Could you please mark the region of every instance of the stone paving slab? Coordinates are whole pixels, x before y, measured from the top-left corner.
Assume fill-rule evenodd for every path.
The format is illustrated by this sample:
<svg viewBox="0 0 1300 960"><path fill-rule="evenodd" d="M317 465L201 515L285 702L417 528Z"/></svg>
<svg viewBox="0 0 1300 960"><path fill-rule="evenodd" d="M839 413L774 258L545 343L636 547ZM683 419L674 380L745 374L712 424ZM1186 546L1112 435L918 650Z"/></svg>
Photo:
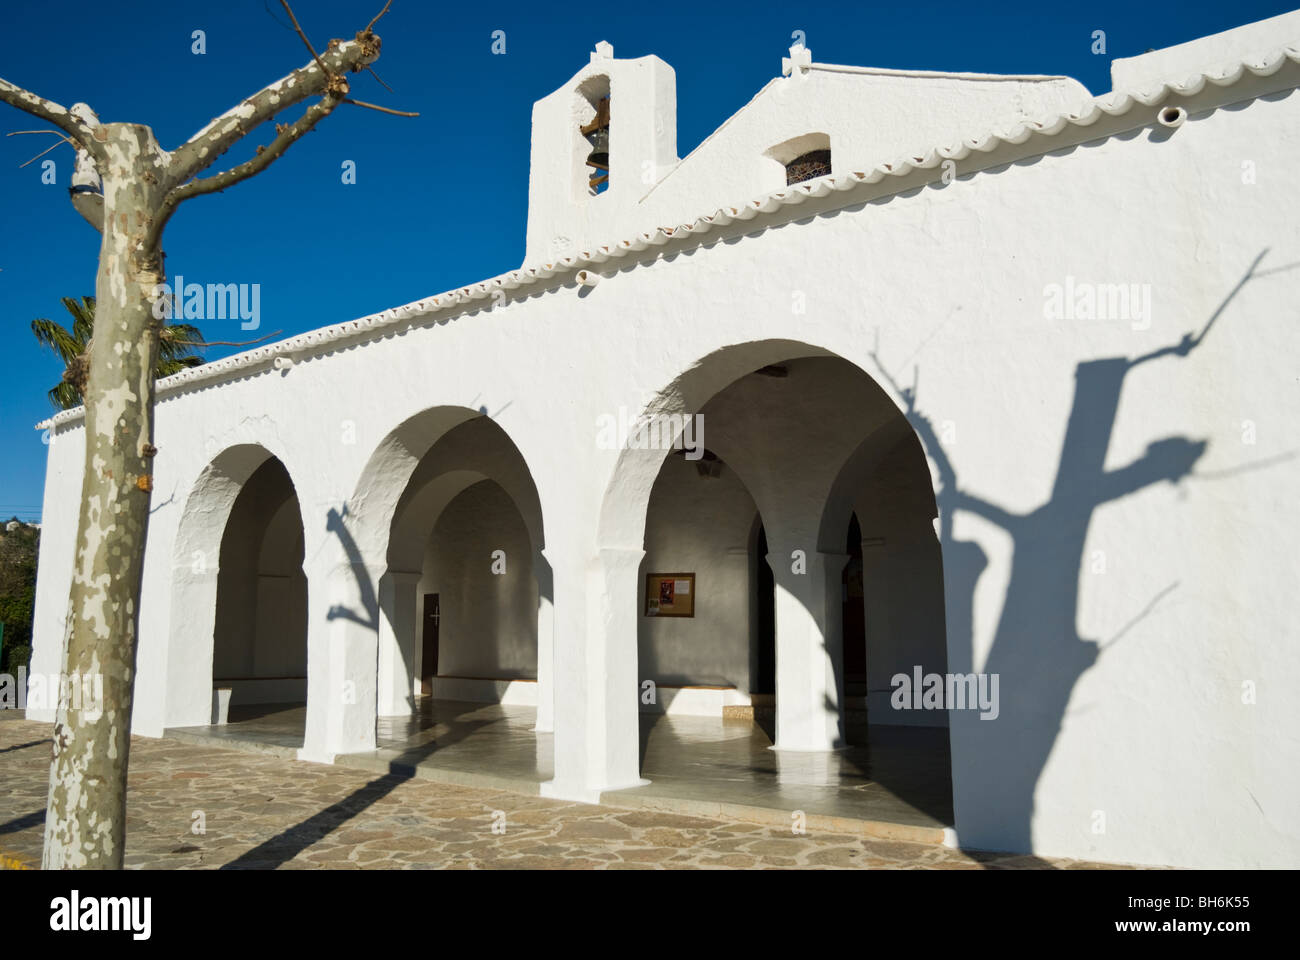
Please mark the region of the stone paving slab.
<svg viewBox="0 0 1300 960"><path fill-rule="evenodd" d="M126 866L139 869L747 869L944 869L1105 868L1108 864L960 851L941 846L817 829L796 836L789 828L651 810L633 810L573 803L482 787L470 787L174 741L132 737L129 780ZM0 723L0 868L37 866L40 859L50 754L48 725L12 717Z"/></svg>

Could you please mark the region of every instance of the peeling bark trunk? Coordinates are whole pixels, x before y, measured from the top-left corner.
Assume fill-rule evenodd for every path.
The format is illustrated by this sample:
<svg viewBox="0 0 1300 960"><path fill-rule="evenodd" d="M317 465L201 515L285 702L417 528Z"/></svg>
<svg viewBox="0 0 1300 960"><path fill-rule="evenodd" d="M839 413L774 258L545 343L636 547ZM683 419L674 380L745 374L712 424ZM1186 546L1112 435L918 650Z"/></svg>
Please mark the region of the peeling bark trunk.
<svg viewBox="0 0 1300 960"><path fill-rule="evenodd" d="M172 153L162 152L148 126L124 123L102 124L88 104L74 104L70 110L0 78L0 101L61 128L79 155L71 193L73 206L102 233L96 312L85 397L86 454L64 654L69 683L61 684L54 734L43 861L44 868L122 868L124 851L127 773L143 560L152 486L154 369L163 321L154 309L163 275L162 234L168 220L183 200L220 191L262 172L342 102L412 117L416 115L348 99L349 86L344 74L359 72L379 57L381 42L372 30L392 1L351 41L332 40L323 54L316 53L285 0L281 0L313 61L253 95L215 119ZM212 176L198 177L237 142L290 107L319 96L292 124L276 124L276 137L245 162Z"/></svg>
<svg viewBox="0 0 1300 960"><path fill-rule="evenodd" d="M141 578L152 481L154 369L162 320L153 315L158 286L163 280L161 249L145 242L162 202L165 158L148 127L121 123L99 126L95 134L110 158L102 173L104 204L102 243L96 285L96 313L85 408L86 454L66 642L66 668L70 682L62 684L55 728L43 860L43 868L122 868L125 830L125 803Z"/></svg>

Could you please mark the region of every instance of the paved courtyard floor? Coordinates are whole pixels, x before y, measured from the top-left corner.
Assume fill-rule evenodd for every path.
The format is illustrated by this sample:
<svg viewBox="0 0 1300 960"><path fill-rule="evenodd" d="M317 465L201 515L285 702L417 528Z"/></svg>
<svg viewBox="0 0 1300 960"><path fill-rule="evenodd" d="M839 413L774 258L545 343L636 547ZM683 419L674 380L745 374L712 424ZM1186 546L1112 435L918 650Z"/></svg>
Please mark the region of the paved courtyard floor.
<svg viewBox="0 0 1300 960"><path fill-rule="evenodd" d="M305 763L272 754L133 737L130 762L126 862L129 867L173 869L359 869L486 869L861 868L961 869L1096 868L1104 864L957 851L940 845L881 839L811 829L797 836L788 828L671 813L569 803L511 791L444 783L391 773ZM0 867L39 865L48 777L50 726L0 711Z"/></svg>
<svg viewBox="0 0 1300 960"><path fill-rule="evenodd" d="M649 784L605 795L615 805L708 816L727 810L768 811L771 825L786 825L795 809L822 818L868 821L887 826L885 837L936 842L952 821L947 730L940 728L873 726L850 730L854 745L827 755L773 751L770 724L710 717L642 714L639 768ZM523 793L540 793L540 784L553 778L553 736L535 732L535 708L421 698L413 717L379 719L376 750L338 758L340 765ZM305 706L268 704L229 708L229 724L170 729L167 736L204 746L230 745L296 759L305 727Z"/></svg>

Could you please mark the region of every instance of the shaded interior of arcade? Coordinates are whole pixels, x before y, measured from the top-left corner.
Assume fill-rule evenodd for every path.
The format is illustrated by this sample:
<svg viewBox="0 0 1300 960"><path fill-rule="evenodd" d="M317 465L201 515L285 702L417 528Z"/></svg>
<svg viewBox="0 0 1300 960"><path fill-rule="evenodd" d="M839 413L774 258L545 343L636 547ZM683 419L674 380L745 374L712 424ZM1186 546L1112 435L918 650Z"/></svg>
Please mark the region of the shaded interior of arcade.
<svg viewBox="0 0 1300 960"><path fill-rule="evenodd" d="M725 802L929 826L952 824L947 713L893 708L892 676L946 671L942 564L931 475L920 441L890 398L860 368L832 356L795 356L760 364L699 396L695 421L659 459L644 511L644 557L640 564L635 637L610 639L636 645L642 786L609 794L615 804L634 795ZM532 790L554 775L551 688L554 592L537 489L522 455L492 418L465 411L429 417L424 448L400 482L376 589L378 646L375 750L342 761ZM213 718L189 733L289 750L302 746L306 721L308 588L303 569L303 516L289 474L270 456L243 483L222 532L212 643Z"/></svg>

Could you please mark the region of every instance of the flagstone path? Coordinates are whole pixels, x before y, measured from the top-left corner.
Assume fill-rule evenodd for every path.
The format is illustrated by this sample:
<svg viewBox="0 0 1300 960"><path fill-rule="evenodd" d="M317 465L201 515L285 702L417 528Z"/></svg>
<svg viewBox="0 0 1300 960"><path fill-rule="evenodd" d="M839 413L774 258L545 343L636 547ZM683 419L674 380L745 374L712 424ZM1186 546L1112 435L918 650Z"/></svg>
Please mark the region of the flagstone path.
<svg viewBox="0 0 1300 960"><path fill-rule="evenodd" d="M965 852L940 846L809 831L806 835L754 824L581 804L295 761L262 754L197 746L164 739L133 738L130 758L126 866L153 869L485 869L864 868L952 869L1097 868L1106 864ZM49 727L0 710L0 868L36 867L40 861L50 752Z"/></svg>

